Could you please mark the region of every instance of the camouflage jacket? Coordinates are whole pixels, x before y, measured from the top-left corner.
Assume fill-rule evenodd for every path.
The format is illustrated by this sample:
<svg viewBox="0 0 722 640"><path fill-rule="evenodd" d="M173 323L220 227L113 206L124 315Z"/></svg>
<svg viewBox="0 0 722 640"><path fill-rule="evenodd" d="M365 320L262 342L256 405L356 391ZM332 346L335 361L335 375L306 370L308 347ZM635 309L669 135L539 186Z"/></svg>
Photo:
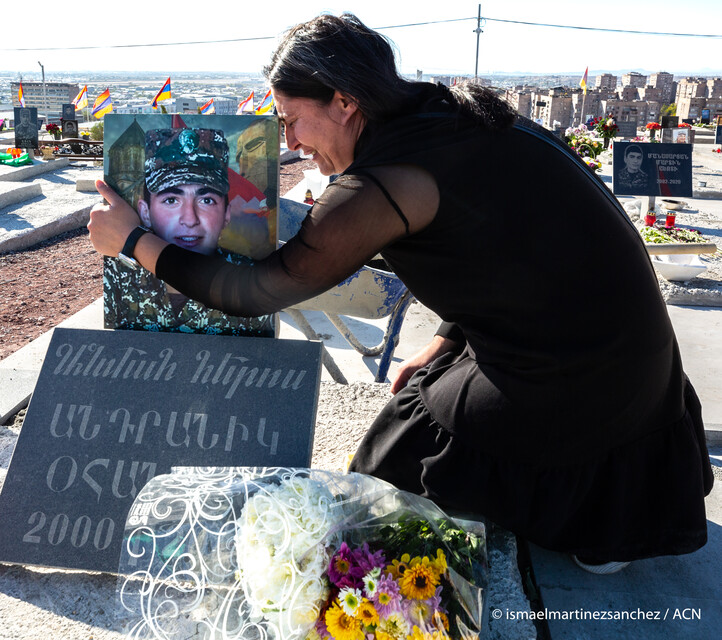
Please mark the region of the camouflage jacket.
<svg viewBox="0 0 722 640"><path fill-rule="evenodd" d="M275 314L246 318L227 315L220 311L207 308L202 304L178 294L169 293L167 285L142 267L131 269L114 258L106 258L104 265L104 324L106 328L154 331L266 337L275 337ZM234 264L252 263L250 259L223 251L218 252Z"/></svg>

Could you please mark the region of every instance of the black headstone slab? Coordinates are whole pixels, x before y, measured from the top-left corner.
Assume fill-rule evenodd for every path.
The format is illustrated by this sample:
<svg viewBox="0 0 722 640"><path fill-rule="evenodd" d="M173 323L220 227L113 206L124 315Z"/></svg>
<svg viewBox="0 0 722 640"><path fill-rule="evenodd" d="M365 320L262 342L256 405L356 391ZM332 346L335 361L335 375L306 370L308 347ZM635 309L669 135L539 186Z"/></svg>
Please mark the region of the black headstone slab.
<svg viewBox="0 0 722 640"><path fill-rule="evenodd" d="M620 195L678 197L689 197L693 196L692 177L692 145L683 143L657 143L615 142L613 150L613 194Z"/></svg>
<svg viewBox="0 0 722 640"><path fill-rule="evenodd" d="M616 122L618 129L617 133L617 137L628 138L634 138L637 134L637 125L636 121L619 121Z"/></svg>
<svg viewBox="0 0 722 640"><path fill-rule="evenodd" d="M715 129L715 144L722 144L722 125L717 125Z"/></svg>
<svg viewBox="0 0 722 640"><path fill-rule="evenodd" d="M310 467L320 376L320 342L127 331L101 331L55 328L0 496L0 561L57 567L116 572L126 517L135 496L152 476L168 473L172 466L261 466Z"/></svg>

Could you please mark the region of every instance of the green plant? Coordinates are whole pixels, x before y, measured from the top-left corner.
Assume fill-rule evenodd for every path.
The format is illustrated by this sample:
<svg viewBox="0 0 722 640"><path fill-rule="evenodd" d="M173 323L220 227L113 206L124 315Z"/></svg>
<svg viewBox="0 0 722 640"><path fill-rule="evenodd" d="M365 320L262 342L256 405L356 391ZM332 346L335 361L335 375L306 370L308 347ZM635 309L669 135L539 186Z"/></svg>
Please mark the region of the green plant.
<svg viewBox="0 0 722 640"><path fill-rule="evenodd" d="M98 122L91 127L90 132L92 140L103 140L104 134L104 129L103 122Z"/></svg>
<svg viewBox="0 0 722 640"><path fill-rule="evenodd" d="M663 105L660 111L660 116L675 116L677 107L676 103L669 104Z"/></svg>

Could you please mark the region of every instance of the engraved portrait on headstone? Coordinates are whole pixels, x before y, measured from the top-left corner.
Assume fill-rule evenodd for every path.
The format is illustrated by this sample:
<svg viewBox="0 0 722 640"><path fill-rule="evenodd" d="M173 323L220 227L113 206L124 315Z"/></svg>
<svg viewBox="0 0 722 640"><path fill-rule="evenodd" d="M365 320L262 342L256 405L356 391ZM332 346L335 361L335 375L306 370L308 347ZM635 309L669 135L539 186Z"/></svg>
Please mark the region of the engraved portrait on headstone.
<svg viewBox="0 0 722 640"><path fill-rule="evenodd" d="M76 120L75 107L76 106L71 103L67 104L62 104L62 120Z"/></svg>
<svg viewBox="0 0 722 640"><path fill-rule="evenodd" d="M15 146L19 148L38 148L37 107L14 107L15 136Z"/></svg>
<svg viewBox="0 0 722 640"><path fill-rule="evenodd" d="M113 114L105 120L106 179L137 211L143 224L168 242L193 252L218 255L235 264L249 264L268 255L275 248L278 181L278 119L274 116L175 116L166 115L126 116ZM248 319L229 316L184 296L141 267L133 268L114 258L106 258L104 272L105 326L109 328L271 337L275 334L275 314ZM254 142L267 150L241 169L238 154L230 154L248 139L250 129Z"/></svg>
<svg viewBox="0 0 722 640"><path fill-rule="evenodd" d="M76 120L62 120L62 134L64 138L78 138L78 124Z"/></svg>

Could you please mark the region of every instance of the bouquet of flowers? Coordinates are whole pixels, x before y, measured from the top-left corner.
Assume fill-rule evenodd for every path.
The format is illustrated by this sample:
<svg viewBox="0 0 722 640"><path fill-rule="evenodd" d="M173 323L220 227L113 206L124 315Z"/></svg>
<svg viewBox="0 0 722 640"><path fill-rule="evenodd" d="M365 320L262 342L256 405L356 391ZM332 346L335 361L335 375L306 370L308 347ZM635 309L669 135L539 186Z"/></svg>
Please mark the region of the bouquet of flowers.
<svg viewBox="0 0 722 640"><path fill-rule="evenodd" d="M128 517L120 569L119 595L125 632L132 638L213 638L255 640L432 640L480 638L483 625L486 559L483 524L451 519L430 501L368 476L306 469L186 469L152 479L137 497Z"/></svg>
<svg viewBox="0 0 722 640"><path fill-rule="evenodd" d="M661 124L657 122L648 122L646 125L646 129L650 131L657 130L661 129Z"/></svg>
<svg viewBox="0 0 722 640"><path fill-rule="evenodd" d="M605 139L609 139L613 138L617 135L618 127L611 115L606 117L600 117L595 119L594 124L594 129L599 136Z"/></svg>
<svg viewBox="0 0 722 640"><path fill-rule="evenodd" d="M595 158L589 157L584 157L583 160L587 165L591 169L596 172L601 171L602 165L600 161Z"/></svg>

